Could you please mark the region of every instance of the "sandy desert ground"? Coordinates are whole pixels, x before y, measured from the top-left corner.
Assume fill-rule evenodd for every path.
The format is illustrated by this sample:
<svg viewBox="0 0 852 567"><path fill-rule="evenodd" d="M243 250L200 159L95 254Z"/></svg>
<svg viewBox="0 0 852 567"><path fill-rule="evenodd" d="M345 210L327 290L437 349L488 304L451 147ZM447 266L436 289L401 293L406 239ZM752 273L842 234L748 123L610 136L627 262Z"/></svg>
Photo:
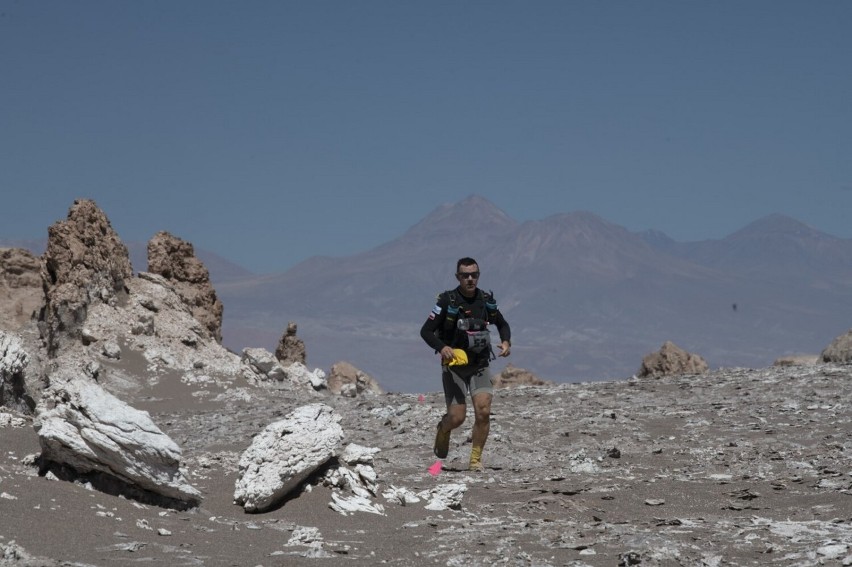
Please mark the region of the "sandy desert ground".
<svg viewBox="0 0 852 567"><path fill-rule="evenodd" d="M511 565L516 566L720 565L852 565L852 441L850 437L852 366L820 365L713 371L704 375L521 388L497 391L484 473L467 472L470 419L453 437L450 454L440 475L429 475L434 426L444 410L441 394L392 394L355 398L258 388L246 384L190 386L164 376L124 395L129 403L146 411L182 448L189 480L204 493L201 507L187 511L165 509L98 492L84 485L39 476L30 456L39 452L38 439L28 420L6 415L0 436L0 565L314 565ZM373 459L379 487L374 500L385 513L356 512L345 516L329 507L334 492L314 476L301 491L270 512L249 515L232 503L237 462L255 434L299 405L320 400L340 413L347 442L380 449ZM390 486L420 492L443 484L463 484L465 492L457 509L429 510L423 502L402 505L381 496Z"/></svg>

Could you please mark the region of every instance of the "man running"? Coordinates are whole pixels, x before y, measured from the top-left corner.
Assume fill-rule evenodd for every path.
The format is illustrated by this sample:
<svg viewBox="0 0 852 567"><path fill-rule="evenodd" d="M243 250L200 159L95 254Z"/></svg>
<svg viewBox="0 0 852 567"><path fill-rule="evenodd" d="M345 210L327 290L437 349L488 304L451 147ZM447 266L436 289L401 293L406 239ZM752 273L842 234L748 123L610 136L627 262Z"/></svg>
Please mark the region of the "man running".
<svg viewBox="0 0 852 567"><path fill-rule="evenodd" d="M470 395L474 410L475 419L472 432L472 446L469 464L470 471L484 471L481 456L489 432L493 387L489 363L493 356L488 324L497 326L500 339L499 356L507 357L511 349L511 333L509 325L499 310L492 294L476 287L481 273L474 258L466 257L458 260L455 277L460 284L453 290L445 291L438 296L436 305L423 325L420 333L425 342L441 355L443 388L448 411L438 423L434 447L435 456L442 459L448 455L451 431L463 423L466 416L466 394Z"/></svg>

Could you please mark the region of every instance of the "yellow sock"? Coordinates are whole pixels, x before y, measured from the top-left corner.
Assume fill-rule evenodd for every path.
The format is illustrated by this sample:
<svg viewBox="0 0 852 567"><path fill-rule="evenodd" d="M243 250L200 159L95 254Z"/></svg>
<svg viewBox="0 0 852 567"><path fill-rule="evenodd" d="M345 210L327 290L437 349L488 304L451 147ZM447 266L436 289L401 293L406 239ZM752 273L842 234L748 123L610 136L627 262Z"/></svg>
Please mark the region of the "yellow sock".
<svg viewBox="0 0 852 567"><path fill-rule="evenodd" d="M481 457L483 448L480 446L473 446L471 450L470 461L469 469L474 470L482 470L483 466L481 462Z"/></svg>

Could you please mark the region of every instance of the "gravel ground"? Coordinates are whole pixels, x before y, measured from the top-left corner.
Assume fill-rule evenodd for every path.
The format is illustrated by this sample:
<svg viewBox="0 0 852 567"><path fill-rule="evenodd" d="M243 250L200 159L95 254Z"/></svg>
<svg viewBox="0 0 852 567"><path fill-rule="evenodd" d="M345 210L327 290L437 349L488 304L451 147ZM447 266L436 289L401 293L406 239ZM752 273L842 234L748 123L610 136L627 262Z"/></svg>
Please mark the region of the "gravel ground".
<svg viewBox="0 0 852 567"><path fill-rule="evenodd" d="M852 366L815 365L758 369L725 369L698 376L574 384L498 391L494 400L491 435L484 454L485 473L471 473L466 470L471 419L453 434L450 453L439 475L429 474L435 425L444 410L440 393L382 395L352 399L216 381L186 385L176 376L163 376L140 388L120 388L125 400L143 410L182 447L188 478L205 496L200 508L188 511L163 509L100 493L83 484L40 478L28 457L39 452L38 439L28 419L0 413L0 564L29 565L333 565L607 565L852 565L852 441L850 437ZM316 475L282 505L266 513L248 514L232 503L237 462L255 434L299 405L321 401L339 411L347 442L380 449L372 463L380 486L372 500L384 513L355 512L345 515L330 508L334 492ZM424 500L403 505L382 495L392 487L421 492L449 485L463 485L460 506L439 510L428 509Z"/></svg>

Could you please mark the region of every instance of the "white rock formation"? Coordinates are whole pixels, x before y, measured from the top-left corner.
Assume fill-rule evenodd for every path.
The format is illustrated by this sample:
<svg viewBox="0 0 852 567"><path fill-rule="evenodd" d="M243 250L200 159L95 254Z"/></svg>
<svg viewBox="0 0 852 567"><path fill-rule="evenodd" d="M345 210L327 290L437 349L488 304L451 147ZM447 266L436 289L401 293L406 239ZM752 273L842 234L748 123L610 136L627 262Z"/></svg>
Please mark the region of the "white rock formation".
<svg viewBox="0 0 852 567"><path fill-rule="evenodd" d="M339 424L341 417L325 404L311 404L297 408L282 420L269 425L257 435L239 460L239 471L235 486L234 501L248 512L261 512L275 505L325 463L336 455L343 438L343 431Z"/></svg>
<svg viewBox="0 0 852 567"><path fill-rule="evenodd" d="M25 375L29 362L29 357L20 338L16 334L0 331L0 405L21 410L27 410L26 401L27 395L26 391Z"/></svg>
<svg viewBox="0 0 852 567"><path fill-rule="evenodd" d="M245 348L242 352L241 362L252 369L254 373L260 376L264 379L279 382L284 381L287 376L283 367L271 352L262 348Z"/></svg>
<svg viewBox="0 0 852 567"><path fill-rule="evenodd" d="M181 449L152 422L148 413L130 407L88 379L66 375L53 375L51 386L44 394L36 409L36 419L34 423L42 449L42 460L66 465L81 473L101 472L142 490L193 505L201 501L201 494L186 481L180 470Z"/></svg>
<svg viewBox="0 0 852 567"><path fill-rule="evenodd" d="M274 384L311 392L327 389L326 373L318 368L310 372L302 362L294 362L288 365L281 364L275 356L267 350L262 348L245 348L242 352L241 362L249 371L245 376L251 380L253 376L256 383L270 382Z"/></svg>
<svg viewBox="0 0 852 567"><path fill-rule="evenodd" d="M332 502L329 503L329 507L333 510L343 515L348 515L357 512L363 512L381 515L385 514L384 506L378 503L373 502L367 497L357 495L349 496L344 496L334 492L332 494Z"/></svg>
<svg viewBox="0 0 852 567"><path fill-rule="evenodd" d="M0 412L0 428L9 427L18 428L26 426L27 422L25 419L7 412Z"/></svg>
<svg viewBox="0 0 852 567"><path fill-rule="evenodd" d="M373 465L373 456L382 450L376 447L367 447L354 443L350 443L344 450L340 457L341 460L347 464L351 465L362 464Z"/></svg>
<svg viewBox="0 0 852 567"><path fill-rule="evenodd" d="M126 344L129 350L141 352L148 363L148 373L154 375L169 371L183 372L185 381L192 381L202 368L204 374L231 381L239 377L256 378L238 356L217 343L193 316L191 311L177 294L170 282L161 276L144 272L126 282L128 299L125 305L96 304L89 309L86 324L91 333L101 338L104 344L96 343L91 346L93 358L99 356L115 359L123 356L121 344Z"/></svg>
<svg viewBox="0 0 852 567"><path fill-rule="evenodd" d="M23 374L28 362L28 357L19 338L15 335L4 331L0 331L0 402L3 402L2 393L4 388L10 385L14 376Z"/></svg>
<svg viewBox="0 0 852 567"><path fill-rule="evenodd" d="M460 509L463 495L467 489L466 484L455 483L441 484L429 490L422 491L416 494L419 498L429 501L424 507L429 510L439 511L443 510L452 509L456 510Z"/></svg>
<svg viewBox="0 0 852 567"><path fill-rule="evenodd" d="M383 492L382 495L385 499L403 506L420 502L421 500L416 493L405 487L398 487L391 485L388 489Z"/></svg>
<svg viewBox="0 0 852 567"><path fill-rule="evenodd" d="M312 389L316 391L327 389L326 376L325 372L317 368L310 372L303 363L295 362L285 368L284 369L288 380L295 385L304 389Z"/></svg>

